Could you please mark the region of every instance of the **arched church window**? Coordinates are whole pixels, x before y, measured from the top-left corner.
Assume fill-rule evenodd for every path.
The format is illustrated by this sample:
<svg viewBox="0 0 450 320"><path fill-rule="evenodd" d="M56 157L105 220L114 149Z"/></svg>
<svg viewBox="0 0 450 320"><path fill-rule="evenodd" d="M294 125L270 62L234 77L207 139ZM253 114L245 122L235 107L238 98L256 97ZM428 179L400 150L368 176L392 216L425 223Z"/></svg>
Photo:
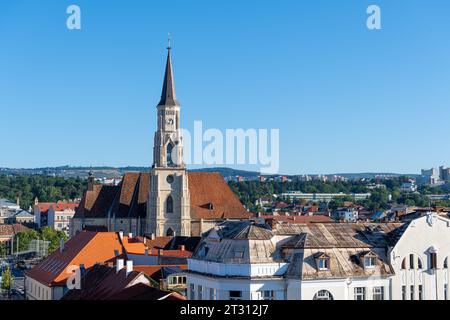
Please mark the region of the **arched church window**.
<svg viewBox="0 0 450 320"><path fill-rule="evenodd" d="M174 148L172 143L169 143L167 146L167 163L169 166L173 165L172 153L173 149Z"/></svg>
<svg viewBox="0 0 450 320"><path fill-rule="evenodd" d="M173 200L172 196L169 195L166 201L166 213L173 213Z"/></svg>
<svg viewBox="0 0 450 320"><path fill-rule="evenodd" d="M333 300L333 296L332 295L329 291L325 290L321 290L315 294L314 299L315 300Z"/></svg>
<svg viewBox="0 0 450 320"><path fill-rule="evenodd" d="M401 269L404 269L402 270L406 269L406 258L404 258L401 265Z"/></svg>
<svg viewBox="0 0 450 320"><path fill-rule="evenodd" d="M166 236L173 237L171 236L175 236L175 231L171 228L169 228L166 233Z"/></svg>
<svg viewBox="0 0 450 320"><path fill-rule="evenodd" d="M444 261L443 267L444 269L448 269L448 257L446 257L446 259Z"/></svg>

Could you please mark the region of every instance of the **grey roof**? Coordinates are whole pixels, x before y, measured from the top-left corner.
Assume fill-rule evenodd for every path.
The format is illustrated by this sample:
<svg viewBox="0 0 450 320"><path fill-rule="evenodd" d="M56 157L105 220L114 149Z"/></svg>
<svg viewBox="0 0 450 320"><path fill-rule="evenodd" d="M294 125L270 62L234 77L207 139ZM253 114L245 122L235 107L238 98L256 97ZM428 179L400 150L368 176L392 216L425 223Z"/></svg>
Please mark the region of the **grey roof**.
<svg viewBox="0 0 450 320"><path fill-rule="evenodd" d="M284 244L285 247L300 248L371 248L375 247L382 248L395 245L395 244L406 229L407 224L401 223L319 223L304 225L299 224L285 225L278 225L274 234L283 235L296 235Z"/></svg>
<svg viewBox="0 0 450 320"><path fill-rule="evenodd" d="M17 206L17 204L7 199L0 199L0 207L3 206L7 207L12 206Z"/></svg>
<svg viewBox="0 0 450 320"><path fill-rule="evenodd" d="M264 224L259 224L252 221L226 221L219 225L216 230L221 239L247 240L270 240L273 236L272 231L268 225Z"/></svg>
<svg viewBox="0 0 450 320"><path fill-rule="evenodd" d="M17 217L34 217L34 215L33 215L27 211L23 210L14 215Z"/></svg>
<svg viewBox="0 0 450 320"><path fill-rule="evenodd" d="M202 239L193 256L194 259L200 259L208 261L226 263L238 264L282 262L280 254L277 250L276 240L269 226L249 221L226 221L215 227ZM216 241L218 236L221 241Z"/></svg>
<svg viewBox="0 0 450 320"><path fill-rule="evenodd" d="M314 279L331 279L352 277L356 278L360 277L365 278L373 276L387 276L394 273L388 262L385 249L377 248L372 249L366 248L330 248L325 250L309 249L303 249L294 253L291 258L290 264L286 272L285 276L303 280ZM368 252L373 252L377 257L375 266L372 268L365 268L362 263L361 259L361 255ZM319 252L329 257L330 261L329 270L319 270L316 264L316 256Z"/></svg>
<svg viewBox="0 0 450 320"><path fill-rule="evenodd" d="M180 105L176 97L175 86L174 81L172 64L171 59L171 49L169 46L168 51L165 74L162 92L161 99L158 106L178 106Z"/></svg>

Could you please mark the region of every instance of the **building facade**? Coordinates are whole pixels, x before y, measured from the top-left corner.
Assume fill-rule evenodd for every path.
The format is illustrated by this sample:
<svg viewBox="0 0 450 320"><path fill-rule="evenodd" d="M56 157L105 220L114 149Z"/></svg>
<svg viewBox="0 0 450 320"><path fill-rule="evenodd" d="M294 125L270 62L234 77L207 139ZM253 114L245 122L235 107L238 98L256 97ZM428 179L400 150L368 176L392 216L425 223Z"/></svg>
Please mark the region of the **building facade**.
<svg viewBox="0 0 450 320"><path fill-rule="evenodd" d="M217 227L204 237L197 250L188 261L187 279L188 299L195 300L379 300L448 300L448 257L450 253L450 220L432 213L407 223L340 223L297 225L281 224L271 229L266 225L253 224L249 222L227 222Z"/></svg>

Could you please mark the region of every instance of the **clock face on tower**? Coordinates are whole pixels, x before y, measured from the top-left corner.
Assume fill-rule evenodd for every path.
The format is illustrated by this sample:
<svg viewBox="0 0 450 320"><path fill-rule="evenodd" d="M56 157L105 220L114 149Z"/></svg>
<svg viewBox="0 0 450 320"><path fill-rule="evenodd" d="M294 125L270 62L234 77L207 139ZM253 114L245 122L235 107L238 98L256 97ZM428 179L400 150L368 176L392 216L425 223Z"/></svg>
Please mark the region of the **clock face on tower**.
<svg viewBox="0 0 450 320"><path fill-rule="evenodd" d="M173 126L174 122L174 119L173 118L169 118L166 120L166 124L170 126Z"/></svg>

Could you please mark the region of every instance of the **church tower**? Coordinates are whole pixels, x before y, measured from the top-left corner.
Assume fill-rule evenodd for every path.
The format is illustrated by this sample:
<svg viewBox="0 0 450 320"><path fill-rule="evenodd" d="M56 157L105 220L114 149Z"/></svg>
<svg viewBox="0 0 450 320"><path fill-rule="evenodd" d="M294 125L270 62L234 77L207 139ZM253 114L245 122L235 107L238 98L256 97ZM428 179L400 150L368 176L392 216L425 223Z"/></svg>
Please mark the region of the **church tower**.
<svg viewBox="0 0 450 320"><path fill-rule="evenodd" d="M183 159L183 147L180 129L180 104L176 97L171 56L170 40L169 42L167 59L161 99L157 107L157 130L154 137L152 176L150 182L150 191L147 209L147 232L159 236L172 236L176 235L185 236L191 236L190 203L188 184L188 177Z"/></svg>

